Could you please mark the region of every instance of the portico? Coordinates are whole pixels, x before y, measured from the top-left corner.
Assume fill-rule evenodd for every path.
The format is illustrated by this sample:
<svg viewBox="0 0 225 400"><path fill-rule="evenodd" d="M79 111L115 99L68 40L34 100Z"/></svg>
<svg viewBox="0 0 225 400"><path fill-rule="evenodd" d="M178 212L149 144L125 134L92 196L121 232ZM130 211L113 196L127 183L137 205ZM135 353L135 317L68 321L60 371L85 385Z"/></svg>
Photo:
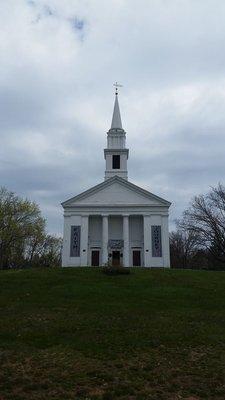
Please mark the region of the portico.
<svg viewBox="0 0 225 400"><path fill-rule="evenodd" d="M102 244L101 242L97 248L94 242L94 238L89 234L88 250L90 255L90 262L92 259L92 249L98 249L99 253L99 265L113 265L114 263L128 267L130 265L130 261L129 220L129 214L119 215L102 214L100 217L102 220L97 229L102 229ZM93 218L90 216L89 222L90 226L90 233L94 230L91 226ZM98 236L96 232L94 233Z"/></svg>

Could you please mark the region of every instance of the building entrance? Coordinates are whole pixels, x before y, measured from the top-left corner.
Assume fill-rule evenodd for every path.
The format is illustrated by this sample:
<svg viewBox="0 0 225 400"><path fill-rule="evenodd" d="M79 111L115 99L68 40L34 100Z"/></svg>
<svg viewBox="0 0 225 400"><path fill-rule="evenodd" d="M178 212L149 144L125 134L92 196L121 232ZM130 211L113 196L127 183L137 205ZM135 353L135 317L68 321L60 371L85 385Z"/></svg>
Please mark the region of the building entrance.
<svg viewBox="0 0 225 400"><path fill-rule="evenodd" d="M91 265L94 266L99 266L99 250L92 250L91 259Z"/></svg>
<svg viewBox="0 0 225 400"><path fill-rule="evenodd" d="M120 251L112 251L112 266L118 267L119 265L120 267Z"/></svg>
<svg viewBox="0 0 225 400"><path fill-rule="evenodd" d="M141 251L139 250L133 250L133 266L141 266Z"/></svg>

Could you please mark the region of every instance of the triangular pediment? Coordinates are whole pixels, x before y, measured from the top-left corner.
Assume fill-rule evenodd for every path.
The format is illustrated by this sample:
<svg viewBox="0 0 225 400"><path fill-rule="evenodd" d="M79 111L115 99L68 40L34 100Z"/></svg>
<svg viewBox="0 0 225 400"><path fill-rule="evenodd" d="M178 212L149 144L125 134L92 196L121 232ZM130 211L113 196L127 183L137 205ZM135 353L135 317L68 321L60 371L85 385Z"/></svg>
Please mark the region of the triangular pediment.
<svg viewBox="0 0 225 400"><path fill-rule="evenodd" d="M171 203L121 178L117 176L111 178L68 200L61 204L64 208L76 206L81 205L121 205L145 205L160 206L169 207Z"/></svg>

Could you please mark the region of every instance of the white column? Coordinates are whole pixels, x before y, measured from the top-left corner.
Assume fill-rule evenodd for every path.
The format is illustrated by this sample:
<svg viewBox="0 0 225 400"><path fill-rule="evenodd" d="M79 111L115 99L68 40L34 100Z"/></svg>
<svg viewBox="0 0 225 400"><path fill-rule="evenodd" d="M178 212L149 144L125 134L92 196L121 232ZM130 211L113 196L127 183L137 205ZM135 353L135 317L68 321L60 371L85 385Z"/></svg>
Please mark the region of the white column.
<svg viewBox="0 0 225 400"><path fill-rule="evenodd" d="M62 267L64 267L69 266L70 252L71 229L70 220L70 216L64 214L64 229L63 238L62 257Z"/></svg>
<svg viewBox="0 0 225 400"><path fill-rule="evenodd" d="M163 263L163 267L166 268L170 268L170 256L169 237L168 220L168 216L162 216L162 249Z"/></svg>
<svg viewBox="0 0 225 400"><path fill-rule="evenodd" d="M87 266L88 264L88 225L89 217L87 216L82 216L81 227L81 240L80 253L81 251L80 258L80 262L81 266Z"/></svg>
<svg viewBox="0 0 225 400"><path fill-rule="evenodd" d="M151 231L151 219L150 215L144 215L143 218L144 236L144 266L147 267L151 267L151 256L152 250Z"/></svg>
<svg viewBox="0 0 225 400"><path fill-rule="evenodd" d="M108 261L108 215L102 215L102 265L105 265Z"/></svg>
<svg viewBox="0 0 225 400"><path fill-rule="evenodd" d="M124 243L123 254L123 265L124 267L128 267L130 266L130 262L129 258L130 252L129 235L129 215L123 215L123 239Z"/></svg>

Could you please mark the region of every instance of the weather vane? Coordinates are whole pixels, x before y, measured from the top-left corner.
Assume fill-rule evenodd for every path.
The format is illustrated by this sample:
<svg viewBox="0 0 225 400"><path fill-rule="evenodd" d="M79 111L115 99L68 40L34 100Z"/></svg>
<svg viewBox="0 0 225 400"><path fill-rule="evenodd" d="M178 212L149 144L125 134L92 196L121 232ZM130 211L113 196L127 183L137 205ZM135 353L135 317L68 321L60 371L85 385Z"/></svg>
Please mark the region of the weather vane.
<svg viewBox="0 0 225 400"><path fill-rule="evenodd" d="M118 89L119 87L123 87L123 85L122 85L117 82L116 82L112 85L116 87L115 95L118 95Z"/></svg>

